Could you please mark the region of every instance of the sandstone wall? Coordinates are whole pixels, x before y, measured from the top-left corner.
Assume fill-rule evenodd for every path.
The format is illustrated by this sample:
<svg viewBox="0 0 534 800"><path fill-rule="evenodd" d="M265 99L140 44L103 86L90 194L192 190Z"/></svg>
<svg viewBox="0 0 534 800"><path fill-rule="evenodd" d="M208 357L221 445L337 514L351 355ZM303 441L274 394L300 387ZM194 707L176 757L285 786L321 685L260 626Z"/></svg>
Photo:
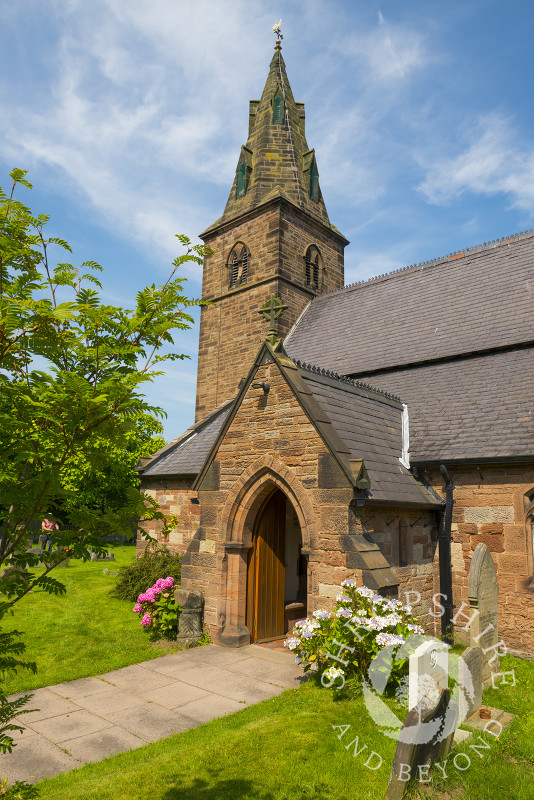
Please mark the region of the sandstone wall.
<svg viewBox="0 0 534 800"><path fill-rule="evenodd" d="M197 498L197 493L191 490L193 479L171 479L156 481L145 481L141 487L142 491L156 499L160 504L163 512L169 515L176 515L178 519L178 524L169 534L167 540L161 535L162 524L156 521L148 521L142 525L160 544L167 544L170 551L184 553L189 543L198 529L200 516L200 508ZM141 555L148 543L145 539L138 535L137 542L137 556Z"/></svg>
<svg viewBox="0 0 534 800"><path fill-rule="evenodd" d="M510 465L501 466L461 467L448 468L454 487L454 500L452 534L453 597L455 606L459 608L463 600L467 604L467 580L472 554L478 542L484 542L491 552L497 571L499 586L499 635L511 649L534 653L534 594L531 585L533 572L532 549L532 523L525 514L534 490L534 465ZM443 495L443 481L436 470L427 470L435 489Z"/></svg>
<svg viewBox="0 0 534 800"><path fill-rule="evenodd" d="M351 526L351 530L371 537L392 567L394 573L398 579L398 598L409 605L421 624L430 635L440 632L439 619L432 615L438 612L432 601L433 595L439 591L439 568L437 548L437 537L439 526L439 514L435 511L395 508L384 509L363 507L356 510Z"/></svg>
<svg viewBox="0 0 534 800"><path fill-rule="evenodd" d="M319 292L331 291L343 285L343 244L337 235L285 202L260 208L241 220L227 225L204 239L213 252L204 262L202 298L214 304L201 309L196 419L200 419L236 392L241 376L246 375L261 344L268 332L268 323L257 312L272 293L277 294L288 307L279 321L278 330L282 338L286 336L308 303L318 293L306 285L305 253L308 246L314 244L320 249L323 263L320 278ZM226 260L237 241L246 244L249 254L246 284L230 288L230 275Z"/></svg>

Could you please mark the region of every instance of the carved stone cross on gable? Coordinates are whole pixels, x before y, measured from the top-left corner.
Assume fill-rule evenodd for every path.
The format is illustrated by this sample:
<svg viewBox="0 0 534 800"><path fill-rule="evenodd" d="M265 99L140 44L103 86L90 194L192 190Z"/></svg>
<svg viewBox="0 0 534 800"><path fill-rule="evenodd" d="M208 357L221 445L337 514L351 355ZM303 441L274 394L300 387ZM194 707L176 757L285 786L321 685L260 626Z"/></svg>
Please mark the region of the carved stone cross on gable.
<svg viewBox="0 0 534 800"><path fill-rule="evenodd" d="M281 343L277 333L276 321L288 307L288 306L282 304L279 298L273 293L269 299L264 304L258 313L264 317L270 324L269 332L266 338L269 343L275 350L279 348Z"/></svg>

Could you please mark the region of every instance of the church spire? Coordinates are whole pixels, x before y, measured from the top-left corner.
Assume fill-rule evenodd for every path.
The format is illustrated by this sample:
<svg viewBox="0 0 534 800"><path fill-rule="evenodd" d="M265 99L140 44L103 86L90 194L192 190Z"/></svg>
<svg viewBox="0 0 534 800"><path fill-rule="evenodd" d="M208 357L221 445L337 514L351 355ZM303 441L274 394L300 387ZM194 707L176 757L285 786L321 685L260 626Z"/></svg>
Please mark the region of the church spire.
<svg viewBox="0 0 534 800"><path fill-rule="evenodd" d="M239 155L234 182L222 217L209 228L216 227L276 197L283 197L330 227L318 180L319 176L314 151L309 149L305 135L305 117L304 104L295 101L287 75L284 60L281 53L281 43L278 37L261 100L250 100L248 138Z"/></svg>

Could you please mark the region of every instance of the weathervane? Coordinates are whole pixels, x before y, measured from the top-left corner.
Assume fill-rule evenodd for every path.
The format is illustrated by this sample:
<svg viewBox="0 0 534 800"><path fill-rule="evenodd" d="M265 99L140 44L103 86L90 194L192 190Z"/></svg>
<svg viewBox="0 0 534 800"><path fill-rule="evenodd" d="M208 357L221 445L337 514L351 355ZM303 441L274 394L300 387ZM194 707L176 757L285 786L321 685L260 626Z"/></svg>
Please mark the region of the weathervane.
<svg viewBox="0 0 534 800"><path fill-rule="evenodd" d="M264 317L270 324L269 332L266 338L268 342L275 351L282 345L277 333L276 321L281 315L288 307L288 306L282 304L279 298L273 293L269 299L265 301L265 303L258 313Z"/></svg>
<svg viewBox="0 0 534 800"><path fill-rule="evenodd" d="M280 27L282 22L281 18L278 23L273 26L273 31L277 37L277 43L279 46L281 40L283 39L283 35L282 35Z"/></svg>

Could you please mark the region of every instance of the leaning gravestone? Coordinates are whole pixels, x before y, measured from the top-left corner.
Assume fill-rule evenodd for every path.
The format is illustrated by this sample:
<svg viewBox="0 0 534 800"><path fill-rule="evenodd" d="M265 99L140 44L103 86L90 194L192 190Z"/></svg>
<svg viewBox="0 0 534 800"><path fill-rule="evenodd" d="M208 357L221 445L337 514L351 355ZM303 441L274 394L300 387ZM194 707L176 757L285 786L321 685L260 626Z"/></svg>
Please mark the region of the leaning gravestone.
<svg viewBox="0 0 534 800"><path fill-rule="evenodd" d="M431 765L435 762L445 760L451 748L458 715L458 707L450 697L449 689L442 689L436 702L430 709L424 704L417 705L410 710L399 733L399 737L385 800L401 800L407 793L412 782L429 782Z"/></svg>
<svg viewBox="0 0 534 800"><path fill-rule="evenodd" d="M487 546L482 543L478 543L472 556L468 579L468 599L470 606L470 616L472 620L470 627L470 643L472 647L482 647L482 683L484 687L491 685L491 672L499 672L500 662L497 647L499 642L498 633L498 583L496 571L492 556Z"/></svg>
<svg viewBox="0 0 534 800"><path fill-rule="evenodd" d="M409 657L409 710L420 704L426 707L434 707L441 691L448 688L448 645L436 639L422 642Z"/></svg>
<svg viewBox="0 0 534 800"><path fill-rule="evenodd" d="M458 672L457 678L459 690L459 717L461 721L468 718L480 708L482 704L482 673L483 655L481 647L467 647L458 660L457 668Z"/></svg>

